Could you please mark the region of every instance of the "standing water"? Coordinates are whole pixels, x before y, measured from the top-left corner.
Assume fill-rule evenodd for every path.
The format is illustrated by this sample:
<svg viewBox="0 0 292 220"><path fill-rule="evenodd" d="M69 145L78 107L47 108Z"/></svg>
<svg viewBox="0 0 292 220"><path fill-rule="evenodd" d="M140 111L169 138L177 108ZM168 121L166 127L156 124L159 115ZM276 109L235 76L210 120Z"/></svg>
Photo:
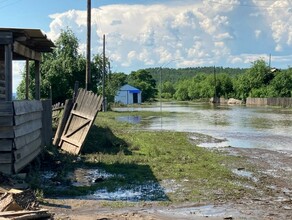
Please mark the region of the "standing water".
<svg viewBox="0 0 292 220"><path fill-rule="evenodd" d="M114 109L118 111L165 111L174 113L170 116L151 119L144 128L152 130L167 130L199 133L211 136L222 141L214 141L214 143L201 143L200 146L209 147L229 146L247 148L261 148L275 150L285 150L292 151L292 109L271 107L258 107L236 106L215 106L208 103L181 104L175 103L163 103L150 108L130 108Z"/></svg>

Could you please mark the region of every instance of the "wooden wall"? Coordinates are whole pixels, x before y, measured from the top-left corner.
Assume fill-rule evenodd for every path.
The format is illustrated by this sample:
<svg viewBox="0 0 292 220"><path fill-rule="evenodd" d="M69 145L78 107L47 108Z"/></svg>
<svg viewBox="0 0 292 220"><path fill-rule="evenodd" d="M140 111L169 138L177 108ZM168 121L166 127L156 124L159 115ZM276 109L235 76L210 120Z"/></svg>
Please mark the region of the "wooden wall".
<svg viewBox="0 0 292 220"><path fill-rule="evenodd" d="M3 100L5 100L6 96L5 95L5 70L4 61L1 61L0 59L0 101Z"/></svg>
<svg viewBox="0 0 292 220"><path fill-rule="evenodd" d="M13 159L12 155L13 145L14 132L13 129L13 107L12 102L10 102L0 101L0 125L1 123L0 130L0 172L6 173L10 174L12 171Z"/></svg>
<svg viewBox="0 0 292 220"><path fill-rule="evenodd" d="M19 171L35 158L42 150L42 119L43 109L42 102L37 100L31 101L24 100L22 101L4 102L0 102L0 123L6 126L1 126L0 131L0 171L8 174Z"/></svg>

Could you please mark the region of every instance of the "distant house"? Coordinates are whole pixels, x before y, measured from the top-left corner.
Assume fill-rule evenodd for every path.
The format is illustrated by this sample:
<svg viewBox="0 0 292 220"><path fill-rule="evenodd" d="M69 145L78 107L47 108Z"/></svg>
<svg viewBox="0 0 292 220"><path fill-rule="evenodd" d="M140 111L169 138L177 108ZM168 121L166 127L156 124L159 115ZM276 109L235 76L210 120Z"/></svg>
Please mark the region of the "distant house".
<svg viewBox="0 0 292 220"><path fill-rule="evenodd" d="M115 98L115 102L118 103L120 103L128 105L129 104L133 104L138 103L136 104L141 104L142 101L141 96L142 91L130 85L127 84L123 86L117 91Z"/></svg>

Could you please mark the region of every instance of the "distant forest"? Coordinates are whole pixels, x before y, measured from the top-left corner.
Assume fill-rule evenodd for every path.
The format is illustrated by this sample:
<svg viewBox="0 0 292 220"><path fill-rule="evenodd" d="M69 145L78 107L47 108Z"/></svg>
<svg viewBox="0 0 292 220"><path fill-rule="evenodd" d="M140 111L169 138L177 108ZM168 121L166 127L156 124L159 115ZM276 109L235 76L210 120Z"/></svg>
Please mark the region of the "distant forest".
<svg viewBox="0 0 292 220"><path fill-rule="evenodd" d="M233 68L215 67L211 66L209 67L197 67L181 68L177 69L171 68L149 68L145 69L146 71L150 73L150 74L156 82L157 83L159 83L160 79L160 73L161 71L162 81L168 81L172 83L176 83L182 80L189 79L193 78L194 77L199 74L204 74L209 75L214 73L219 74L224 73L230 76L236 76L245 72L246 72L247 68Z"/></svg>

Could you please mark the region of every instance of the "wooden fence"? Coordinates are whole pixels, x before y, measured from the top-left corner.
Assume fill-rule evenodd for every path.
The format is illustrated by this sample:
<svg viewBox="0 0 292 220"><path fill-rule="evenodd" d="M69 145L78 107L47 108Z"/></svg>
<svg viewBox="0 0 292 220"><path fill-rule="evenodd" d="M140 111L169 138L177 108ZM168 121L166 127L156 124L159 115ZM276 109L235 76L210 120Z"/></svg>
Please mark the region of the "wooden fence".
<svg viewBox="0 0 292 220"><path fill-rule="evenodd" d="M22 101L14 101L12 102L0 101L0 125L1 123L0 131L0 171L9 174L18 172L36 157L37 157L42 150L42 146L50 144L52 140L51 113L51 100L40 101L34 100L32 101L24 100Z"/></svg>
<svg viewBox="0 0 292 220"><path fill-rule="evenodd" d="M263 105L275 106L288 107L292 107L292 98L247 98L246 103L246 105L260 105L265 106Z"/></svg>

